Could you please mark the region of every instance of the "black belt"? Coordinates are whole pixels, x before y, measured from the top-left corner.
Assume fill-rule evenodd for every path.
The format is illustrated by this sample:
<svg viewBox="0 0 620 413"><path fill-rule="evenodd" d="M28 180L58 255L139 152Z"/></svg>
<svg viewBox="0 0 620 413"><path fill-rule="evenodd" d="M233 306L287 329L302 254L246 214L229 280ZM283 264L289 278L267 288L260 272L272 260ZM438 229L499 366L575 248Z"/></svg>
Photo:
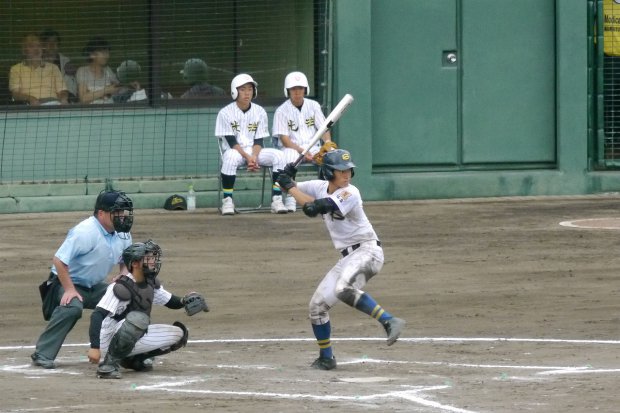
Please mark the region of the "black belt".
<svg viewBox="0 0 620 413"><path fill-rule="evenodd" d="M361 243L357 243L344 249L340 251L342 256L345 257L357 249L361 246ZM377 246L382 246L381 241L377 240L376 241Z"/></svg>

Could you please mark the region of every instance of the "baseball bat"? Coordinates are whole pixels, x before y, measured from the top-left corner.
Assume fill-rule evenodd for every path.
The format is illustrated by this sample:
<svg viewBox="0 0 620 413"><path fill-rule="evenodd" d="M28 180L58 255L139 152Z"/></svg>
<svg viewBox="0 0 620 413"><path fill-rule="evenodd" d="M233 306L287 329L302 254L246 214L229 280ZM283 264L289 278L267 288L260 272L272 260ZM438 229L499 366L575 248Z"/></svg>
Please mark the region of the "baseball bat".
<svg viewBox="0 0 620 413"><path fill-rule="evenodd" d="M307 146L302 152L294 163L295 167L299 165L304 158L307 152L316 144L326 131L328 131L332 126L342 115L349 105L353 102L354 98L350 94L346 94L340 101L336 106L330 113L321 127L316 131L311 140Z"/></svg>

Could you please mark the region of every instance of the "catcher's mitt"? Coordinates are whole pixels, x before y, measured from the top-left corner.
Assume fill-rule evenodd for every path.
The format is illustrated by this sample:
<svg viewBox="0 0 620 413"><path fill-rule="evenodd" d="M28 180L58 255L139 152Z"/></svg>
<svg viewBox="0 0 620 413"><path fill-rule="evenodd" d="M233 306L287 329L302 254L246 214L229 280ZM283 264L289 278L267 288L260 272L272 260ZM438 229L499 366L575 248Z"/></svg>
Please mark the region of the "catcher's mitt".
<svg viewBox="0 0 620 413"><path fill-rule="evenodd" d="M183 297L183 302L186 314L189 316L192 316L201 311L208 312L209 308L204 297L200 294L196 292L190 292Z"/></svg>
<svg viewBox="0 0 620 413"><path fill-rule="evenodd" d="M323 158L326 153L333 150L338 149L336 143L332 141L328 141L323 144L320 149L313 157L313 161L318 165L322 165L323 163Z"/></svg>

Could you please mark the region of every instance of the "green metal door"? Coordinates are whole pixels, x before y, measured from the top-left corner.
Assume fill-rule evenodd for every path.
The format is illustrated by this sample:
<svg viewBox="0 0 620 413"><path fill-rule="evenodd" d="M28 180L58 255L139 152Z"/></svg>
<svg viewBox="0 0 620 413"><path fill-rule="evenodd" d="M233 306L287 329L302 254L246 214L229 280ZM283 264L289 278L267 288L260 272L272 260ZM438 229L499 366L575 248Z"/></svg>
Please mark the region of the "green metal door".
<svg viewBox="0 0 620 413"><path fill-rule="evenodd" d="M417 169L463 169L485 167L553 167L556 158L555 93L555 0L530 0L508 1L485 0L372 0L372 81L373 167L378 171Z"/></svg>
<svg viewBox="0 0 620 413"><path fill-rule="evenodd" d="M555 79L555 0L529 0L507 1L487 0L461 1L462 46L460 52L462 75L462 158L464 163L554 163L556 158Z"/></svg>
<svg viewBox="0 0 620 413"><path fill-rule="evenodd" d="M455 65L443 65L442 52L456 50L456 0L388 0L384 1L372 1L372 86L373 166L443 165L455 165L458 160L457 121L457 71Z"/></svg>

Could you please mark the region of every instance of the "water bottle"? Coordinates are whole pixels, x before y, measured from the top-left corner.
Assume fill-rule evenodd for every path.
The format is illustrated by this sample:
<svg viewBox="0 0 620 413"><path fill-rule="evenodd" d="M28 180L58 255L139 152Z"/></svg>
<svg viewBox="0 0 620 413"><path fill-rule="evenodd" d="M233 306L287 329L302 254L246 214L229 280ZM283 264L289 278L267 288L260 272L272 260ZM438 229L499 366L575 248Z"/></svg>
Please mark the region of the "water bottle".
<svg viewBox="0 0 620 413"><path fill-rule="evenodd" d="M194 211L196 208L196 195L192 185L190 184L188 188L187 205L188 212L189 211Z"/></svg>

